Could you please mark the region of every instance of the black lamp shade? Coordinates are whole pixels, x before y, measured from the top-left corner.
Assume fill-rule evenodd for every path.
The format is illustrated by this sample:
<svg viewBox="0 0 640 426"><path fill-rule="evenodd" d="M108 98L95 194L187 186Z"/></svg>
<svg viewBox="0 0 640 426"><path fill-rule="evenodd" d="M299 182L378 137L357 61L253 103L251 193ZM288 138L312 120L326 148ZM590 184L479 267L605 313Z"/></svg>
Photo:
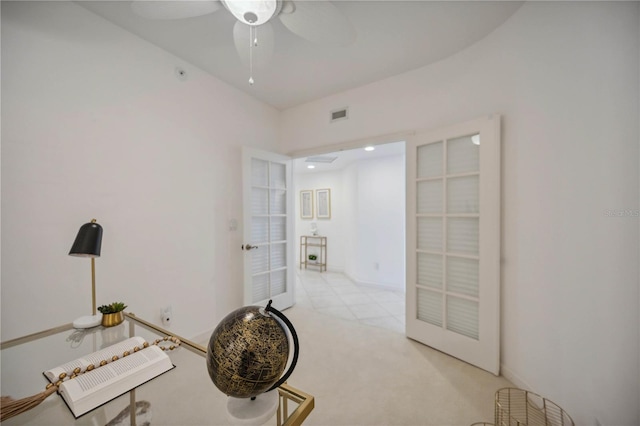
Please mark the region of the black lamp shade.
<svg viewBox="0 0 640 426"><path fill-rule="evenodd" d="M101 252L101 245L103 229L95 220L81 226L75 240L69 253L70 256L89 257L99 257Z"/></svg>

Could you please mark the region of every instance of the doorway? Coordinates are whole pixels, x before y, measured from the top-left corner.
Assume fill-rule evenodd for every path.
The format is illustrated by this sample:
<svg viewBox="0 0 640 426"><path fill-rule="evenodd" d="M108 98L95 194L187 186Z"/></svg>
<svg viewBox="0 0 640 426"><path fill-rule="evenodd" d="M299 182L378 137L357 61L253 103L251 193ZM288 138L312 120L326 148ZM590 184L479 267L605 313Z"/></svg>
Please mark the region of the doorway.
<svg viewBox="0 0 640 426"><path fill-rule="evenodd" d="M405 311L405 143L401 141L375 145L371 151L363 147L298 158L293 161L295 205L295 242L300 245L300 237L314 235L326 237L327 243L326 254L327 272L322 272L304 259L298 247L296 251L296 303L326 314L404 333ZM317 196L323 197L330 193L328 216L326 199ZM309 201L309 193L312 199L310 216L308 204L302 204ZM315 254L309 247L307 254Z"/></svg>

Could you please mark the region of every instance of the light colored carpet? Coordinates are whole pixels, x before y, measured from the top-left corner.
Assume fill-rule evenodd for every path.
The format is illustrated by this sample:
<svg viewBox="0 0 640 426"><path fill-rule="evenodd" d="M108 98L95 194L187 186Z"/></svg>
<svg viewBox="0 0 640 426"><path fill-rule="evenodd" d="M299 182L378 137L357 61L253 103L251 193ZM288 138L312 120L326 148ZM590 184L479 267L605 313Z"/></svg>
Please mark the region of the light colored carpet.
<svg viewBox="0 0 640 426"><path fill-rule="evenodd" d="M327 315L306 307L297 305L284 312L294 325L299 336L301 347L298 365L288 381L291 385L315 396L315 408L304 425L332 426L337 425L437 425L441 426L468 425L479 421L493 422L495 391L503 387L512 386L510 382L409 339L397 332Z"/></svg>

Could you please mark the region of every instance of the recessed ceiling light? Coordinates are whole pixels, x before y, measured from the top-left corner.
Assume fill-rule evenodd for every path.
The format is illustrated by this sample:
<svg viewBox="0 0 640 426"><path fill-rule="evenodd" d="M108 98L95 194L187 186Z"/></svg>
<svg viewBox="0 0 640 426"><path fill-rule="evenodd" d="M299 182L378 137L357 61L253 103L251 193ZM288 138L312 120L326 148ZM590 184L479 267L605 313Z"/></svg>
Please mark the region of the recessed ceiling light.
<svg viewBox="0 0 640 426"><path fill-rule="evenodd" d="M306 168L310 169L314 169L315 167L315 165L310 165L312 164L306 166L308 167Z"/></svg>
<svg viewBox="0 0 640 426"><path fill-rule="evenodd" d="M364 148L364 150L370 152L370 151L374 151L375 149L375 147L373 146L368 146Z"/></svg>

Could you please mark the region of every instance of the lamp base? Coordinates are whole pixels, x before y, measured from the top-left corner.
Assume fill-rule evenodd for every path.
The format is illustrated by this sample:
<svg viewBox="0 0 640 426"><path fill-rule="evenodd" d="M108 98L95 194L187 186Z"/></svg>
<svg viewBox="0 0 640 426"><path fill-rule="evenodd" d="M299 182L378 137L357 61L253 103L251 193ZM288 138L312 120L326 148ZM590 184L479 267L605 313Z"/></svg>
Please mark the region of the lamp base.
<svg viewBox="0 0 640 426"><path fill-rule="evenodd" d="M73 321L73 327L77 329L85 329L95 327L101 324L102 319L101 315L92 315L90 316L84 316L77 319Z"/></svg>
<svg viewBox="0 0 640 426"><path fill-rule="evenodd" d="M239 398L229 397L227 404L227 417L231 425L257 426L265 423L277 412L279 401L279 395L277 389L258 395L254 401L249 398Z"/></svg>

